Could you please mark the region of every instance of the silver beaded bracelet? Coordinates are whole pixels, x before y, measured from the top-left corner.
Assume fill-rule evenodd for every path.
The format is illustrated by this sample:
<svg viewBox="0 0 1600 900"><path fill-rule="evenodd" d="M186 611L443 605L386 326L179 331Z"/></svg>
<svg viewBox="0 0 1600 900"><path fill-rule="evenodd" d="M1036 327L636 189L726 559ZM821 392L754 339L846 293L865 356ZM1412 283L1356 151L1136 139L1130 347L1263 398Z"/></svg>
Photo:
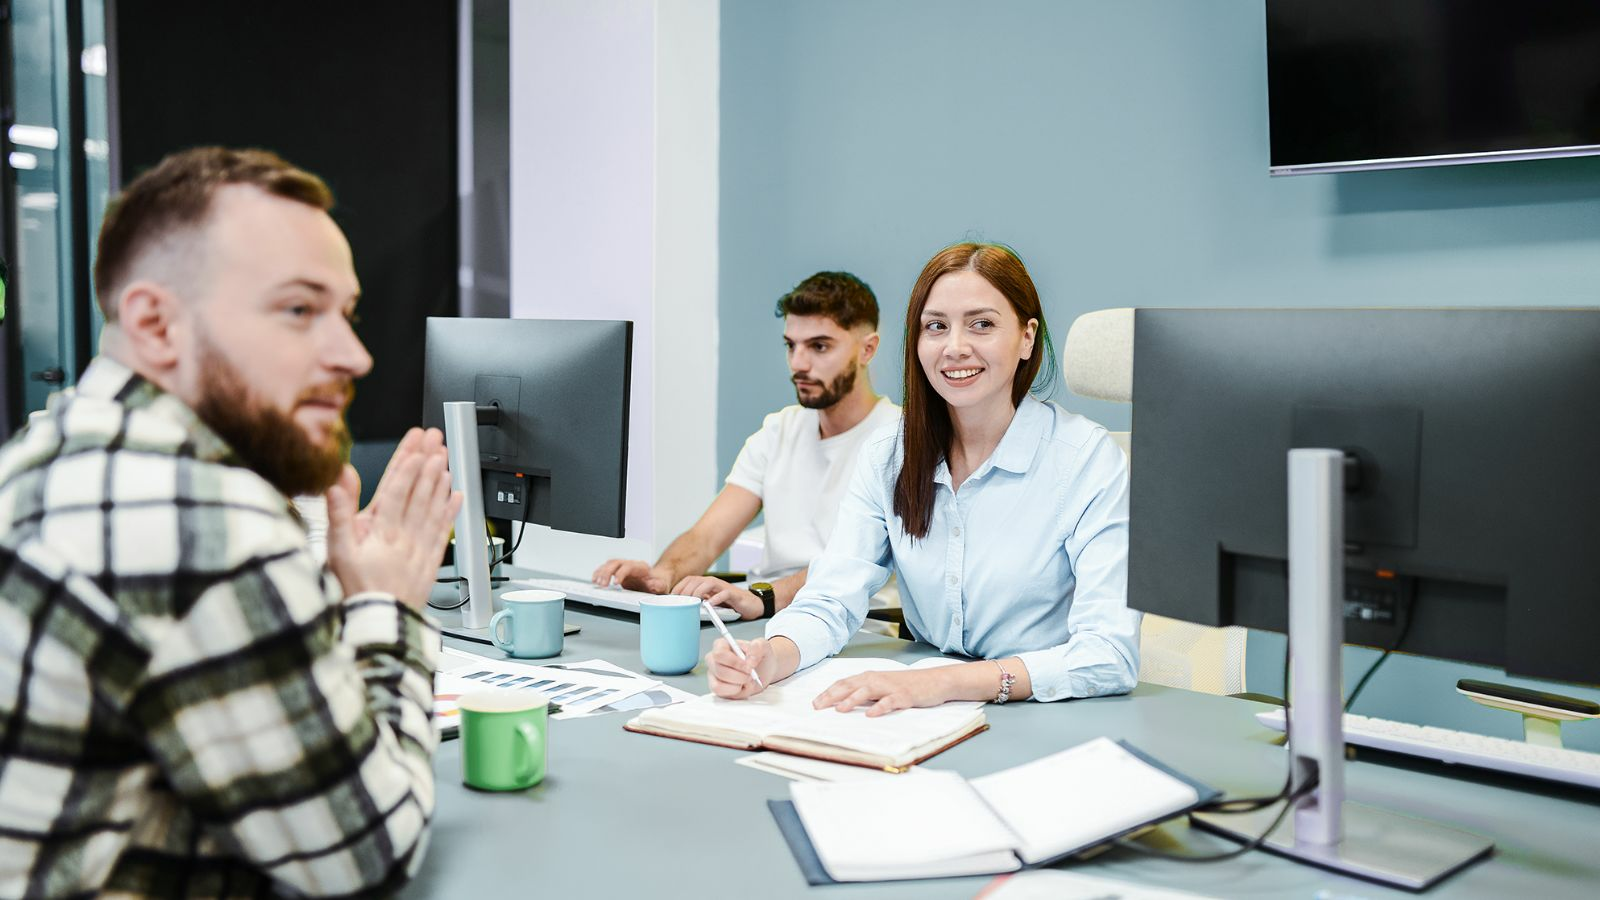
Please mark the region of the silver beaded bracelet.
<svg viewBox="0 0 1600 900"><path fill-rule="evenodd" d="M1003 664L998 660L993 660L1000 670L1001 676L1001 685L998 694L993 702L997 704L1002 705L1009 701L1012 688L1015 681L1015 676L1005 670Z"/></svg>

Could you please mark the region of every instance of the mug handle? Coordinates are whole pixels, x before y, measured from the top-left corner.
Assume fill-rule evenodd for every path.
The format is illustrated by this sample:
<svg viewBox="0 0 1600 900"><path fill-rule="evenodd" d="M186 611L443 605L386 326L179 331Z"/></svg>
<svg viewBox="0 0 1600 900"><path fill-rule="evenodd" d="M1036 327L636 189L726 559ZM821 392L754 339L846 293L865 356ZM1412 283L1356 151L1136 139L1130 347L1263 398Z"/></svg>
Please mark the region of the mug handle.
<svg viewBox="0 0 1600 900"><path fill-rule="evenodd" d="M511 613L510 609L504 609L492 615L488 628L489 636L494 646L508 654L512 652L514 645L511 641L501 641L499 624Z"/></svg>
<svg viewBox="0 0 1600 900"><path fill-rule="evenodd" d="M543 742L542 737L533 723L524 721L519 723L516 727L516 731L527 751L527 763L519 774L517 779L518 783L530 781L537 772L537 761L543 751Z"/></svg>

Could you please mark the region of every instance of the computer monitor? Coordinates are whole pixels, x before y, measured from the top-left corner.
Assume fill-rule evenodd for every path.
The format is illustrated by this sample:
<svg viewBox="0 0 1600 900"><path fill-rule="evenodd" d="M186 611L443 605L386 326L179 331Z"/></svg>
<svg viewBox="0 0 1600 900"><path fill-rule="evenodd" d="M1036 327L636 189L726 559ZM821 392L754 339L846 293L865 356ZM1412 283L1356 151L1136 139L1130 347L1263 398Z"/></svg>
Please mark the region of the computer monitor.
<svg viewBox="0 0 1600 900"><path fill-rule="evenodd" d="M497 422L477 426L485 516L545 525L558 530L610 537L624 536L632 322L606 321L429 317L426 324L423 422L430 427L444 427L443 402L473 400L478 407L499 409Z"/></svg>
<svg viewBox="0 0 1600 900"><path fill-rule="evenodd" d="M1130 493L1129 605L1136 609L1209 625L1233 624L1289 632L1294 668L1291 744L1297 779L1322 785L1304 802L1336 815L1342 800L1342 743L1338 640L1497 666L1518 674L1600 682L1593 637L1600 629L1600 439L1600 309L1449 309L1142 309L1135 311L1132 474ZM1300 840L1322 846L1274 849L1362 876L1420 886L1367 868L1338 845L1348 818ZM1292 624L1294 604L1320 590L1327 594L1327 614ZM1310 474L1292 505L1289 472L1291 449ZM1434 880L1471 860L1444 856ZM1314 829L1305 804L1296 811L1296 827Z"/></svg>
<svg viewBox="0 0 1600 900"><path fill-rule="evenodd" d="M485 516L546 525L558 530L612 537L624 536L632 329L629 321L605 321L430 317L426 325L423 423L446 429L454 485L466 494L456 533L483 533ZM457 541L457 566L462 578L463 623L469 628L484 628L493 609L483 548Z"/></svg>
<svg viewBox="0 0 1600 900"><path fill-rule="evenodd" d="M1600 658L1592 638L1600 632L1600 408L1600 310L1493 309L1136 310L1130 523L1129 602L1141 610L1210 625L1234 624L1283 632L1287 626L1286 452L1295 446L1351 450L1360 462L1360 482L1345 497L1346 629L1350 642L1388 648L1405 628L1404 651L1501 667L1517 675L1600 682Z"/></svg>

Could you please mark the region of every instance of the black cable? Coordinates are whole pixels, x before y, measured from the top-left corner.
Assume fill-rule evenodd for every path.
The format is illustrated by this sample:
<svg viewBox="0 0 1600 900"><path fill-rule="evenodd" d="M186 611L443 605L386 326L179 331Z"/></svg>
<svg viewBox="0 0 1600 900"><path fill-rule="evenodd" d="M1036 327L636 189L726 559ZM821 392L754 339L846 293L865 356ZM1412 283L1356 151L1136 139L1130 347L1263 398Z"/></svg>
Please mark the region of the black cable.
<svg viewBox="0 0 1600 900"><path fill-rule="evenodd" d="M531 500L531 487L525 487L524 498L516 537L511 548L498 558L491 561L488 566L491 573L495 567L513 558L526 532L528 506ZM442 611L450 611L462 608L471 600L469 596L453 605L446 606L435 604L430 598L427 602L430 608ZM466 580L462 575L435 579L437 584L459 584ZM509 582L509 577L491 575L490 582L491 590L495 586ZM485 522L486 543L492 546L493 535L486 517Z"/></svg>
<svg viewBox="0 0 1600 900"><path fill-rule="evenodd" d="M1355 701L1378 670L1383 664L1403 643L1415 618L1413 609L1408 606L1406 611L1405 620L1398 634L1388 647L1384 649L1379 657L1368 669L1359 680L1344 703L1343 711L1349 713Z"/></svg>
<svg viewBox="0 0 1600 900"><path fill-rule="evenodd" d="M1270 825L1260 834L1235 849L1218 854L1208 855L1196 855L1171 853L1124 840L1116 841L1117 846L1145 855L1172 861L1198 863L1208 863L1232 859L1260 848L1271 834L1278 829L1295 803L1317 787L1317 781L1314 777L1284 798L1284 804Z"/></svg>
<svg viewBox="0 0 1600 900"><path fill-rule="evenodd" d="M1283 786L1273 795L1218 800L1199 808L1203 811L1219 814L1239 814L1253 812L1284 800L1289 796L1293 781L1293 761L1291 757ZM1290 734L1291 724L1289 713L1290 666L1292 658L1290 642L1286 636L1283 666L1283 677L1282 692L1284 700L1284 733L1286 745Z"/></svg>
<svg viewBox="0 0 1600 900"><path fill-rule="evenodd" d="M519 547L526 530L526 522L518 522L519 527L516 538L511 548L498 560L491 564L491 568L504 562L511 561Z"/></svg>
<svg viewBox="0 0 1600 900"><path fill-rule="evenodd" d="M488 566L491 570L505 562L513 559L515 553L520 546L521 539L525 531L525 523L518 523L523 526L518 530L516 538L511 549L501 556L489 562ZM465 579L461 576L453 576L436 579L436 583L445 584L457 584ZM495 583L503 583L510 580L507 576L492 576L491 580ZM492 540L492 534L487 536ZM486 524L486 533L488 528Z"/></svg>
<svg viewBox="0 0 1600 900"><path fill-rule="evenodd" d="M459 609L466 605L470 600L470 596L467 596L454 605L440 605L433 602L430 597L426 604L432 609L442 611L450 611Z"/></svg>

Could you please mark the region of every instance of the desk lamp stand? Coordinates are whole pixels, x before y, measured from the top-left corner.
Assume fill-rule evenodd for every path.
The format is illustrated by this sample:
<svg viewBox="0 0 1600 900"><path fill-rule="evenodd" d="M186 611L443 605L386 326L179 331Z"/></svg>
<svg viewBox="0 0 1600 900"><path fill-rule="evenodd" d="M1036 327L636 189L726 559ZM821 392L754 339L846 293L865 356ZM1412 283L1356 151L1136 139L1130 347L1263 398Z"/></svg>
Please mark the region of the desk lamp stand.
<svg viewBox="0 0 1600 900"><path fill-rule="evenodd" d="M473 401L453 401L443 403L446 441L452 488L461 491L464 499L456 519L455 566L461 579L458 583L459 596L464 604L461 608L462 626L469 629L487 628L494 611L488 559L488 543L480 537L485 534L486 527L482 491L478 434L479 410Z"/></svg>
<svg viewBox="0 0 1600 900"><path fill-rule="evenodd" d="M1264 849L1329 869L1413 890L1423 890L1493 850L1493 844L1480 836L1345 800L1342 683L1344 536L1344 453L1329 449L1295 449L1288 452L1288 508L1289 636L1292 658L1292 702L1288 710L1293 795L1313 778L1317 787L1297 801L1293 813L1263 844ZM1227 815L1208 813L1195 815L1202 826L1240 841L1250 841L1269 827L1280 808L1275 805L1252 813Z"/></svg>

